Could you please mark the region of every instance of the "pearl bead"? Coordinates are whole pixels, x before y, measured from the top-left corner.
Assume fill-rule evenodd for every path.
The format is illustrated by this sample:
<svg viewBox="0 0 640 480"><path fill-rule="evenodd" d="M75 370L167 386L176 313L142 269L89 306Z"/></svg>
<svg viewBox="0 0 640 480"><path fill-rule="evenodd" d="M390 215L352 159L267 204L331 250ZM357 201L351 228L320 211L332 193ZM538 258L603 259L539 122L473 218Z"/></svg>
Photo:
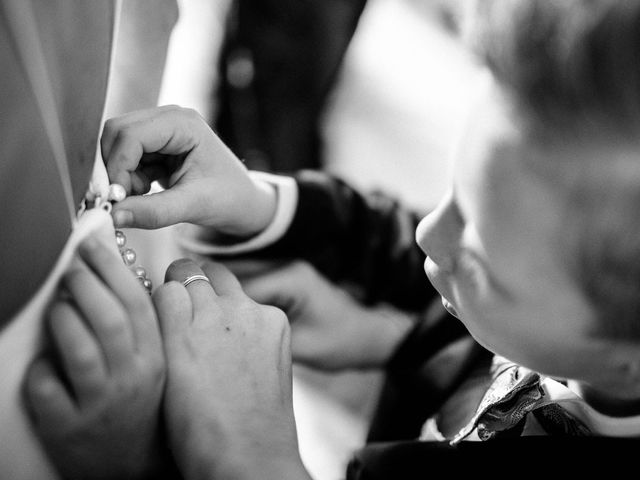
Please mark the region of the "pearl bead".
<svg viewBox="0 0 640 480"><path fill-rule="evenodd" d="M134 250L130 248L124 248L127 241L126 235L121 230L115 230L115 236L116 244L119 250L124 263L128 266L146 290L148 294L152 294L152 281L148 279L146 270L140 266L133 267L136 261L137 256ZM92 208L96 207L103 208L109 212L111 211L112 203L119 202L126 198L126 191L122 185L116 184L111 184L108 191L107 202L103 201L96 205L95 203L99 196L90 190L86 192L82 208L82 212L86 208Z"/></svg>
<svg viewBox="0 0 640 480"><path fill-rule="evenodd" d="M127 266L130 266L134 264L136 260L136 254L134 250L130 249L126 249L121 253L123 260Z"/></svg>
<svg viewBox="0 0 640 480"><path fill-rule="evenodd" d="M115 233L116 239L116 243L119 248L121 248L125 246L127 240L125 234L121 231L116 229Z"/></svg>
<svg viewBox="0 0 640 480"><path fill-rule="evenodd" d="M97 196L94 192L89 189L86 193L85 196L85 200L88 202L94 202L97 197Z"/></svg>
<svg viewBox="0 0 640 480"><path fill-rule="evenodd" d="M108 201L119 202L126 198L126 191L122 185L116 184L111 184L109 187Z"/></svg>
<svg viewBox="0 0 640 480"><path fill-rule="evenodd" d="M147 274L146 270L144 268L140 266L136 266L133 271L136 276L139 277L145 278Z"/></svg>

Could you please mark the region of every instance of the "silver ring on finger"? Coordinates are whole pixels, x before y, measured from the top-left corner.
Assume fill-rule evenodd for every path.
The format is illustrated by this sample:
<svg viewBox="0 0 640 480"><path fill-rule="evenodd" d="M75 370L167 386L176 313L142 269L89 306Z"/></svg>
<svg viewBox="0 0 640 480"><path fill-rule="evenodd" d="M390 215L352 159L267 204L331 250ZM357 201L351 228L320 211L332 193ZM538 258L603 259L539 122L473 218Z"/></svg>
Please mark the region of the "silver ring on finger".
<svg viewBox="0 0 640 480"><path fill-rule="evenodd" d="M200 274L196 274L188 277L184 280L182 282L183 286L186 287L190 284L197 281L204 281L210 284L211 283L208 277L204 275Z"/></svg>

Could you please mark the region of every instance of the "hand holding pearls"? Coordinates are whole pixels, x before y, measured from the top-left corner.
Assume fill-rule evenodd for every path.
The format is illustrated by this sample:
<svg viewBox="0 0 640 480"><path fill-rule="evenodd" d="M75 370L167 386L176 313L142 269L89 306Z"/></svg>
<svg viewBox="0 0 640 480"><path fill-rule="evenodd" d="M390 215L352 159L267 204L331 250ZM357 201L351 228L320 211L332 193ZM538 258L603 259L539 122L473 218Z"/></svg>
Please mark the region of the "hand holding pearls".
<svg viewBox="0 0 640 480"><path fill-rule="evenodd" d="M127 239L124 233L120 230L115 230L115 240L121 256L124 262L138 279L147 292L151 295L152 289L152 282L147 276L146 270L139 265L135 265L137 258L136 252L131 248L126 245ZM107 199L105 200L95 193L90 188L85 197L82 206L80 210L80 214L88 208L103 208L110 212L113 204L121 201L126 198L126 191L122 185L116 184L110 184L109 186Z"/></svg>

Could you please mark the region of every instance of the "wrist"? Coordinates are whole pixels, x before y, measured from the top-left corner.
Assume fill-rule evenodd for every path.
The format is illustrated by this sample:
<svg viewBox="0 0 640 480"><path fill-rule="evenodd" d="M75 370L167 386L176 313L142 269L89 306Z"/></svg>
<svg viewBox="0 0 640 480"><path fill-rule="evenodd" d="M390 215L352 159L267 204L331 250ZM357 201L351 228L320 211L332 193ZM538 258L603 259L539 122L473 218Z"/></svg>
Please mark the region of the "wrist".
<svg viewBox="0 0 640 480"><path fill-rule="evenodd" d="M284 458L280 457L268 458L261 461L258 459L249 460L249 457L242 458L235 462L228 462L224 465L218 465L216 468L209 470L213 475L207 478L230 480L253 480L257 479L266 480L280 480L284 479L293 480L312 480L303 464L298 453L297 455Z"/></svg>
<svg viewBox="0 0 640 480"><path fill-rule="evenodd" d="M213 479L230 480L280 480L284 479L299 480L310 480L299 454L293 407L272 409L270 414L258 411L246 412L239 417L232 415L201 415L198 421L188 421L176 430L177 435L171 439L172 447L179 468L185 480L209 480ZM216 408L209 404L206 408Z"/></svg>
<svg viewBox="0 0 640 480"><path fill-rule="evenodd" d="M273 452L270 448L240 448L232 448L223 441L219 441L214 444L201 445L192 449L180 468L185 480L209 480L213 479L228 480L254 480L258 478L262 480L280 480L284 479L297 480L312 480L304 466L296 446L288 453Z"/></svg>
<svg viewBox="0 0 640 480"><path fill-rule="evenodd" d="M258 236L269 227L275 216L277 209L278 195L276 187L264 181L248 178L247 183L239 190L246 193L241 194L238 199L223 208L222 221L214 219L211 226L205 226L201 233L205 237L219 245L236 244Z"/></svg>

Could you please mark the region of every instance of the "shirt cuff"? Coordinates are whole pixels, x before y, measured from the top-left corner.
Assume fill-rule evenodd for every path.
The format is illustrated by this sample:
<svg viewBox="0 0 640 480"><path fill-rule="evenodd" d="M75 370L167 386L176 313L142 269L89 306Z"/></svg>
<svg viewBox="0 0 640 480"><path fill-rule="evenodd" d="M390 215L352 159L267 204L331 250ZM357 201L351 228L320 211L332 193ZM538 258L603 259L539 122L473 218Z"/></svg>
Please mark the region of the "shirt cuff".
<svg viewBox="0 0 640 480"><path fill-rule="evenodd" d="M218 245L200 240L191 236L184 236L180 238L180 245L190 252L201 255L234 255L252 252L266 247L276 242L285 234L292 222L298 204L298 187L296 181L291 177L256 171L249 171L250 177L255 181L267 184L276 191L276 211L270 224L260 233L246 240L233 244Z"/></svg>

